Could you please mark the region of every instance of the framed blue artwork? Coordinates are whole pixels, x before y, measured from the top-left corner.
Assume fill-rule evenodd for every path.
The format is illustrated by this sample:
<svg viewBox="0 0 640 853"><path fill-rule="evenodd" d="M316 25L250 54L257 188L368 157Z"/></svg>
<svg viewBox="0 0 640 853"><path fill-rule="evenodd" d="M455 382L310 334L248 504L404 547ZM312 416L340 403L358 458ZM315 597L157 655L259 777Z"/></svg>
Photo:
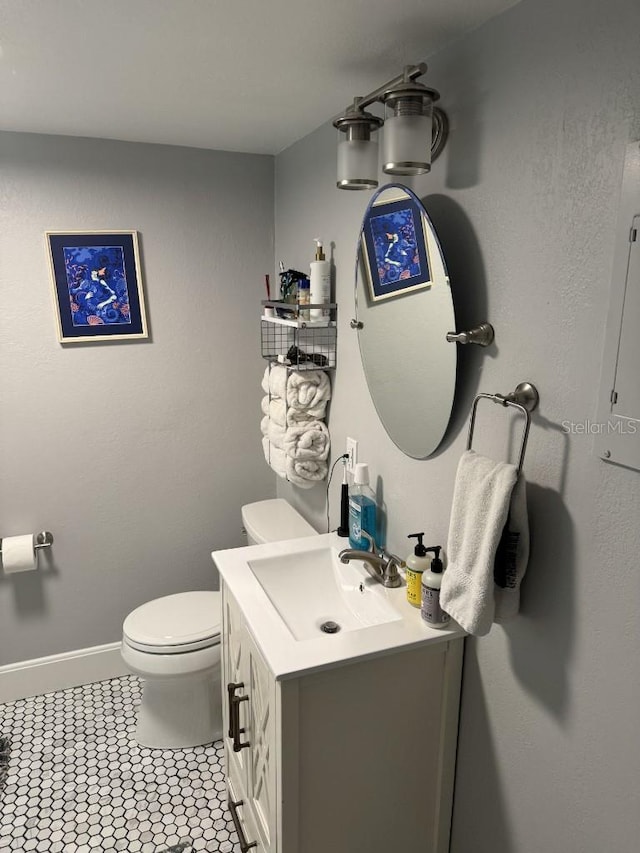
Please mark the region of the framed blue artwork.
<svg viewBox="0 0 640 853"><path fill-rule="evenodd" d="M58 340L63 343L103 340L111 341L148 338L141 276L137 231L98 231L94 232L45 232L51 269L55 309L58 326Z"/></svg>
<svg viewBox="0 0 640 853"><path fill-rule="evenodd" d="M402 198L371 205L365 214L362 233L364 264L367 275L371 300L375 302L428 287L432 284L428 252L425 242L421 210L412 193L403 187Z"/></svg>

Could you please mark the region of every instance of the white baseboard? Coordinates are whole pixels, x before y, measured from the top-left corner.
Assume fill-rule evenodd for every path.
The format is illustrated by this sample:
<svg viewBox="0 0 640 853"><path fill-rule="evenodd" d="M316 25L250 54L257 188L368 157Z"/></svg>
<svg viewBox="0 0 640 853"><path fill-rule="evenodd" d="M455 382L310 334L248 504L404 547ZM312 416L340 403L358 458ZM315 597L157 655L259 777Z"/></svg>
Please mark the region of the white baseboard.
<svg viewBox="0 0 640 853"><path fill-rule="evenodd" d="M120 654L120 642L103 645L25 661L0 667L0 703L4 703L124 675L129 672Z"/></svg>

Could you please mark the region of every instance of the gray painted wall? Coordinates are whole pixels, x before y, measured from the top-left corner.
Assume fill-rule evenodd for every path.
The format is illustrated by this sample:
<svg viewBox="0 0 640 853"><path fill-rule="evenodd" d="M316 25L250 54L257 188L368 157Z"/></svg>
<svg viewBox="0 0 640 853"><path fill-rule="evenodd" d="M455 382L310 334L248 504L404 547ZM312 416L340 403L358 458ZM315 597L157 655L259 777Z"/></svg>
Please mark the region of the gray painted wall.
<svg viewBox="0 0 640 853"><path fill-rule="evenodd" d="M0 664L119 640L123 618L134 606L159 595L218 586L209 551L242 544L240 506L247 501L274 496L274 478L262 458L256 411L262 369L258 320L264 273L273 269L273 158L81 139L0 133L0 378L0 536L50 529L56 538L50 567L42 572L0 579ZM152 338L147 342L59 345L56 340L44 231L136 228L141 236L143 273Z"/></svg>
<svg viewBox="0 0 640 853"><path fill-rule="evenodd" d="M301 268L309 261L315 235L335 243L336 285L339 307L338 360L330 418L334 455L342 451L347 434L359 439L360 460L369 462L388 507L388 543L392 550L407 553L407 533L425 529L429 541L446 543L455 467L465 444L468 412L476 390L508 392L521 380L535 381L542 395L525 459L533 545L520 618L507 628L494 627L489 637L467 643L452 847L452 853L539 853L543 851L635 852L640 835L638 710L639 706L640 582L636 565L640 544L640 473L607 464L593 455L591 438L562 432L561 421L595 419L622 167L627 142L640 138L640 7L635 0L609 2L527 0L431 59L427 83L440 90L453 127L449 145L429 176L410 182L425 202L444 245L455 294L459 329L488 318L495 326L498 344L487 352L460 351L460 387L450 435L435 458L417 462L400 454L379 424L367 390L354 333L350 329L355 249L359 226L369 195L335 191L335 130L328 124L276 159L276 257ZM478 449L502 459L506 447L492 432L503 411L486 405L477 429ZM277 485L317 525L324 525L323 488L308 493ZM338 524L338 482L332 486L331 521Z"/></svg>

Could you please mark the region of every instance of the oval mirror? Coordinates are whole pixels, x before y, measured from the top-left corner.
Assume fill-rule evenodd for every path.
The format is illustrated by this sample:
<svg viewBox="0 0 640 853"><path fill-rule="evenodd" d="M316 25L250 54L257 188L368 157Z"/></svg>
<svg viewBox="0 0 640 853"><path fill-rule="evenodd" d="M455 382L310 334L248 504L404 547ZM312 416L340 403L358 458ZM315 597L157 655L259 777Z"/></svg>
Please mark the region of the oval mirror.
<svg viewBox="0 0 640 853"><path fill-rule="evenodd" d="M420 200L406 187L394 184L383 187L373 196L364 218L359 241L356 277L356 318L360 351L369 391L380 419L391 439L406 455L423 459L434 453L443 438L449 421L454 398L456 375L456 343L447 343L446 334L456 329L452 295L445 262L436 233Z"/></svg>

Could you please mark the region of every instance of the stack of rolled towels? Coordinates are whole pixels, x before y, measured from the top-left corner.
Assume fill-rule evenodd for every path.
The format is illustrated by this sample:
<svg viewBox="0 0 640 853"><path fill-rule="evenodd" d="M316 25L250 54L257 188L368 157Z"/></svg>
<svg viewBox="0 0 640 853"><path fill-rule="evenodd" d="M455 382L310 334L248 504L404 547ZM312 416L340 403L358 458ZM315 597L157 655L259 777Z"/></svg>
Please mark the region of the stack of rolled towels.
<svg viewBox="0 0 640 853"><path fill-rule="evenodd" d="M261 404L263 415L261 423L263 449L266 461L279 476L302 488L310 488L316 483L325 479L327 475L330 440L328 429L324 421L327 404L332 393L328 373L321 370L293 370L281 365L267 366L262 382L262 387L265 393Z"/></svg>

